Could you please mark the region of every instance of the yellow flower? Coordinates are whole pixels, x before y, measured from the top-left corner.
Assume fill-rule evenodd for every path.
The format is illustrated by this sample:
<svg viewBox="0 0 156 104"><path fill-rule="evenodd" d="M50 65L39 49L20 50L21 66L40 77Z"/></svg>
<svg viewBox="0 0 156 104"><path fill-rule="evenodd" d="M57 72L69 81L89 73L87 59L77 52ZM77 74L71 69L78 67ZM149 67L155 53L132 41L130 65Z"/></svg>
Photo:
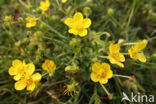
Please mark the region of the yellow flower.
<svg viewBox="0 0 156 104"><path fill-rule="evenodd" d="M54 62L50 60L44 60L46 61L42 64L42 68L48 72L52 70L55 70L56 68L56 66Z"/></svg>
<svg viewBox="0 0 156 104"><path fill-rule="evenodd" d="M146 47L147 43L147 41L145 40L141 41L143 42L138 42L136 45L131 47L128 51L130 55L131 58L137 60L141 61L142 62L146 62L146 58L143 53L140 53L140 51L141 51Z"/></svg>
<svg viewBox="0 0 156 104"><path fill-rule="evenodd" d="M36 85L36 83L40 81L42 77L40 73L34 73L36 74L31 75L33 74L28 74L26 75L20 80L15 83L15 89L18 90L23 90L26 86L28 91L33 91L35 89Z"/></svg>
<svg viewBox="0 0 156 104"><path fill-rule="evenodd" d="M27 74L32 74L34 72L35 68L34 64L30 63L31 64L26 64L23 60L23 62L17 59L13 61L12 64L12 65L9 69L9 74L13 76L14 76L14 80L19 80Z"/></svg>
<svg viewBox="0 0 156 104"><path fill-rule="evenodd" d="M50 5L50 4L49 0L45 0L47 1L42 1L40 2L40 6L41 10L46 11L47 11Z"/></svg>
<svg viewBox="0 0 156 104"><path fill-rule="evenodd" d="M108 81L108 79L112 78L113 74L112 70L110 69L110 65L106 63L102 63L102 64L98 62L94 62L96 63L92 64L92 72L90 76L92 81L95 82L100 82L102 84L106 84Z"/></svg>
<svg viewBox="0 0 156 104"><path fill-rule="evenodd" d="M40 19L38 18L32 17L28 17L25 19L29 22L26 23L26 27L29 28L34 27L36 25L36 21Z"/></svg>
<svg viewBox="0 0 156 104"><path fill-rule="evenodd" d="M76 15L73 16L73 18L68 18L64 21L66 25L70 28L68 31L70 33L75 34L73 35L78 35L82 37L87 35L87 28L89 28L91 24L91 20L88 18L83 18L83 17L82 13L78 12L74 14Z"/></svg>
<svg viewBox="0 0 156 104"><path fill-rule="evenodd" d="M119 52L120 51L120 47L119 44L115 44L111 43L111 45L109 47L109 52L110 50L109 56L108 56L111 63L113 64L117 64L119 66L123 68L125 66L120 62L124 62L125 60L125 59L124 55Z"/></svg>
<svg viewBox="0 0 156 104"><path fill-rule="evenodd" d="M61 0L62 3L66 3L68 1L66 0Z"/></svg>

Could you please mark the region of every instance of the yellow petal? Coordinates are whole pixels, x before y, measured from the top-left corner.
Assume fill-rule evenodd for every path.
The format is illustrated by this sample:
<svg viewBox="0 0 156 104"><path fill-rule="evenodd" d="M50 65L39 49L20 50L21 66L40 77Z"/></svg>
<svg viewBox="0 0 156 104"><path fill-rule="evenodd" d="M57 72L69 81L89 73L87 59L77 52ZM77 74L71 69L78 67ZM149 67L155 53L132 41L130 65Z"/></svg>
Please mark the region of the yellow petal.
<svg viewBox="0 0 156 104"><path fill-rule="evenodd" d="M98 82L99 80L95 73L93 71L90 76L92 81L94 82Z"/></svg>
<svg viewBox="0 0 156 104"><path fill-rule="evenodd" d="M67 31L70 33L76 35L78 35L78 31L76 29L72 29L72 28Z"/></svg>
<svg viewBox="0 0 156 104"><path fill-rule="evenodd" d="M17 74L15 70L14 71L15 68L14 67L10 67L9 70L9 74L12 75L16 75Z"/></svg>
<svg viewBox="0 0 156 104"><path fill-rule="evenodd" d="M25 80L21 80L15 83L15 89L18 90L23 90L26 86L27 85Z"/></svg>
<svg viewBox="0 0 156 104"><path fill-rule="evenodd" d="M82 13L78 12L76 14L75 12L74 18L73 16L74 21L79 21L79 22L83 20L83 16Z"/></svg>
<svg viewBox="0 0 156 104"><path fill-rule="evenodd" d="M102 66L100 66L104 68L102 69L109 70L110 70L110 65L107 63L102 63Z"/></svg>
<svg viewBox="0 0 156 104"><path fill-rule="evenodd" d="M97 69L100 69L101 64L98 62L94 62L96 63L92 64L92 71L95 72L99 70Z"/></svg>
<svg viewBox="0 0 156 104"><path fill-rule="evenodd" d="M109 47L110 54L111 53L119 53L120 48L119 44L115 44L111 43Z"/></svg>
<svg viewBox="0 0 156 104"><path fill-rule="evenodd" d="M42 77L40 73L36 73L32 75L32 78L34 82L39 82L40 81Z"/></svg>
<svg viewBox="0 0 156 104"><path fill-rule="evenodd" d="M107 78L109 79L113 77L113 73L112 70L108 70L107 73Z"/></svg>
<svg viewBox="0 0 156 104"><path fill-rule="evenodd" d="M146 62L146 58L142 53L138 53L137 56L138 60L142 62Z"/></svg>
<svg viewBox="0 0 156 104"><path fill-rule="evenodd" d="M35 69L35 68L34 64L30 63L31 64L27 64L26 67L26 73L31 75L34 71Z"/></svg>
<svg viewBox="0 0 156 104"><path fill-rule="evenodd" d="M138 42L134 47L135 51L138 52L142 50L146 47L147 43L147 41L145 40L141 41L143 42Z"/></svg>
<svg viewBox="0 0 156 104"><path fill-rule="evenodd" d="M125 58L123 54L119 53L118 57L119 55L118 59L119 57L119 61L124 62L125 60Z"/></svg>
<svg viewBox="0 0 156 104"><path fill-rule="evenodd" d="M98 81L102 84L106 84L108 81L108 79L103 78Z"/></svg>
<svg viewBox="0 0 156 104"><path fill-rule="evenodd" d="M84 19L82 24L84 28L89 28L91 24L91 20L89 18L85 18L87 19Z"/></svg>
<svg viewBox="0 0 156 104"><path fill-rule="evenodd" d="M67 18L67 20L66 18L64 22L67 26L72 27L73 23L73 19L71 18Z"/></svg>
<svg viewBox="0 0 156 104"><path fill-rule="evenodd" d="M27 85L27 90L29 91L33 91L34 90L36 86L35 83L30 83L32 84Z"/></svg>
<svg viewBox="0 0 156 104"><path fill-rule="evenodd" d="M16 81L21 79L22 75L20 74L18 74L14 76L13 79L16 80Z"/></svg>
<svg viewBox="0 0 156 104"><path fill-rule="evenodd" d="M83 37L87 35L87 29L79 29L78 32L79 36Z"/></svg>
<svg viewBox="0 0 156 104"><path fill-rule="evenodd" d="M22 64L23 63L19 60L17 59L13 61L12 64L13 66L17 66Z"/></svg>

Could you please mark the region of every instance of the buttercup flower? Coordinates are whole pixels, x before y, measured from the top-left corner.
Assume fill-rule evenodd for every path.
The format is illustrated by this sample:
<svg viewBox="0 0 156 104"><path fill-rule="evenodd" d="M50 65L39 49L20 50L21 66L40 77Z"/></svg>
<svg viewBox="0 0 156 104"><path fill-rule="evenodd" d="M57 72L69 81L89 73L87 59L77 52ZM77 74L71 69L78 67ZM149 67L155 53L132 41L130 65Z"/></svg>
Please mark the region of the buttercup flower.
<svg viewBox="0 0 156 104"><path fill-rule="evenodd" d="M44 0L46 1L42 1L41 0L40 5L41 10L46 11L47 11L50 5L50 4L49 0Z"/></svg>
<svg viewBox="0 0 156 104"><path fill-rule="evenodd" d="M146 62L146 58L143 53L140 53L140 51L141 51L146 47L147 43L147 41L145 40L141 41L143 42L139 42L134 46L133 46L128 50L129 54L132 59L141 61L142 62Z"/></svg>
<svg viewBox="0 0 156 104"><path fill-rule="evenodd" d="M14 76L14 80L19 80L27 74L32 74L34 72L35 68L34 64L30 63L31 64L26 64L23 60L23 62L17 59L13 61L12 64L12 65L9 69L9 74L13 76Z"/></svg>
<svg viewBox="0 0 156 104"><path fill-rule="evenodd" d="M25 19L29 22L27 24L26 22L26 27L29 28L34 27L36 25L36 21L40 19L38 18L32 17L28 17Z"/></svg>
<svg viewBox="0 0 156 104"><path fill-rule="evenodd" d="M112 78L113 74L112 70L110 69L110 65L106 63L102 63L102 64L98 62L94 62L96 63L92 64L92 72L90 76L92 81L95 82L100 82L102 84L106 84L108 81L108 79Z"/></svg>
<svg viewBox="0 0 156 104"><path fill-rule="evenodd" d="M75 13L76 14L72 17L74 18L68 18L64 21L67 26L69 26L70 30L69 28L68 32L75 35L79 35L79 36L83 37L87 35L87 28L89 28L91 24L91 20L88 18L83 18L83 17L82 13L79 12Z"/></svg>
<svg viewBox="0 0 156 104"><path fill-rule="evenodd" d="M18 90L23 90L26 86L28 91L33 91L35 89L36 85L36 83L40 81L42 77L40 73L34 73L36 74L31 75L33 74L27 74L20 80L15 83L15 89Z"/></svg>
<svg viewBox="0 0 156 104"><path fill-rule="evenodd" d="M111 63L113 64L117 64L119 66L123 68L125 66L120 62L124 62L125 60L125 59L124 55L119 52L120 51L120 47L119 44L115 44L111 43L111 45L109 47L109 52L110 50L109 56L108 56Z"/></svg>
<svg viewBox="0 0 156 104"><path fill-rule="evenodd" d="M61 0L62 3L66 3L68 1L66 0Z"/></svg>
<svg viewBox="0 0 156 104"><path fill-rule="evenodd" d="M54 62L50 60L44 60L46 61L42 64L42 68L48 72L56 69L56 66Z"/></svg>

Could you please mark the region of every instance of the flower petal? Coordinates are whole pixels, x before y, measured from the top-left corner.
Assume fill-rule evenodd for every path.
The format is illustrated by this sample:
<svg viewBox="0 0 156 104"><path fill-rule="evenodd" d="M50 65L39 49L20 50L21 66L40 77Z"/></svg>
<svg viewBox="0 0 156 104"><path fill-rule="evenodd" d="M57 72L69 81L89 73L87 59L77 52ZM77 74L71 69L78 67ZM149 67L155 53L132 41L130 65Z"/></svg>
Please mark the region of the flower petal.
<svg viewBox="0 0 156 104"><path fill-rule="evenodd" d="M40 73L36 73L32 75L32 78L34 82L39 82L40 81L42 77Z"/></svg>
<svg viewBox="0 0 156 104"><path fill-rule="evenodd" d="M103 69L108 70L110 70L110 65L107 63L102 63L102 65Z"/></svg>
<svg viewBox="0 0 156 104"><path fill-rule="evenodd" d="M98 81L102 84L106 84L108 81L108 79L103 78Z"/></svg>
<svg viewBox="0 0 156 104"><path fill-rule="evenodd" d="M98 82L99 80L95 73L93 71L90 76L92 81L94 82Z"/></svg>
<svg viewBox="0 0 156 104"><path fill-rule="evenodd" d="M29 74L30 75L34 72L35 68L34 64L30 63L31 64L27 64L26 67L26 74Z"/></svg>
<svg viewBox="0 0 156 104"><path fill-rule="evenodd" d="M98 62L94 62L96 63L92 64L92 70L93 72L97 72L98 70L99 69L100 69L101 64Z"/></svg>
<svg viewBox="0 0 156 104"><path fill-rule="evenodd" d="M82 24L84 28L89 28L91 24L91 20L88 18L86 18L84 19Z"/></svg>
<svg viewBox="0 0 156 104"><path fill-rule="evenodd" d="M8 72L9 72L10 75L16 75L16 72L14 67L10 67Z"/></svg>
<svg viewBox="0 0 156 104"><path fill-rule="evenodd" d="M108 70L107 73L107 78L109 79L113 77L113 73L112 70Z"/></svg>
<svg viewBox="0 0 156 104"><path fill-rule="evenodd" d="M75 13L75 15L73 17L74 21L79 21L79 22L83 20L83 16L81 12L79 12Z"/></svg>
<svg viewBox="0 0 156 104"><path fill-rule="evenodd" d="M14 76L13 79L17 81L21 79L22 75L20 74L18 74Z"/></svg>
<svg viewBox="0 0 156 104"><path fill-rule="evenodd" d="M78 32L79 36L83 37L87 35L87 29L82 29L78 30Z"/></svg>
<svg viewBox="0 0 156 104"><path fill-rule="evenodd" d="M32 84L27 85L27 90L29 91L33 91L34 90L36 86L35 83L30 83Z"/></svg>
<svg viewBox="0 0 156 104"><path fill-rule="evenodd" d="M72 29L72 28L67 31L70 33L76 35L78 35L78 31L76 29Z"/></svg>
<svg viewBox="0 0 156 104"><path fill-rule="evenodd" d="M138 60L142 62L146 62L146 58L142 53L138 53L137 56Z"/></svg>
<svg viewBox="0 0 156 104"><path fill-rule="evenodd" d="M26 86L27 85L25 80L21 80L15 83L15 89L18 90L23 90Z"/></svg>
<svg viewBox="0 0 156 104"><path fill-rule="evenodd" d="M119 44L115 44L111 43L109 47L110 54L111 53L119 53L120 49L120 48Z"/></svg>
<svg viewBox="0 0 156 104"><path fill-rule="evenodd" d="M67 18L67 20L66 18L64 22L67 26L72 27L73 21L73 19L71 18Z"/></svg>
<svg viewBox="0 0 156 104"><path fill-rule="evenodd" d="M119 53L118 57L119 59L119 61L124 62L125 60L125 58L123 54Z"/></svg>
<svg viewBox="0 0 156 104"><path fill-rule="evenodd" d="M146 47L147 43L147 41L145 40L142 41L137 43L133 48L134 48L136 52L138 52L142 50Z"/></svg>
<svg viewBox="0 0 156 104"><path fill-rule="evenodd" d="M22 64L23 63L19 60L17 59L12 62L12 66L17 66Z"/></svg>

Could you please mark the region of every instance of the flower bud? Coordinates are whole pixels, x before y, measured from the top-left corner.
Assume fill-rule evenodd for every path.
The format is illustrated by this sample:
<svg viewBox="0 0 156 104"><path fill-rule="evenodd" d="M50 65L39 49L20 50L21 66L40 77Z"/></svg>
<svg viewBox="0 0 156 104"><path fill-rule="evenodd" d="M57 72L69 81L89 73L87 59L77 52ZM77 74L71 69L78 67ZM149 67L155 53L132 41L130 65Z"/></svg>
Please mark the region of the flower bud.
<svg viewBox="0 0 156 104"><path fill-rule="evenodd" d="M87 17L92 13L92 12L91 8L87 7L86 6L83 10L84 15Z"/></svg>
<svg viewBox="0 0 156 104"><path fill-rule="evenodd" d="M11 16L5 16L4 21L10 23L13 21L13 17Z"/></svg>
<svg viewBox="0 0 156 104"><path fill-rule="evenodd" d="M126 41L123 39L119 39L118 42L119 45L121 45Z"/></svg>
<svg viewBox="0 0 156 104"><path fill-rule="evenodd" d="M113 15L114 14L114 10L111 8L110 7L107 11L108 16L109 15Z"/></svg>

